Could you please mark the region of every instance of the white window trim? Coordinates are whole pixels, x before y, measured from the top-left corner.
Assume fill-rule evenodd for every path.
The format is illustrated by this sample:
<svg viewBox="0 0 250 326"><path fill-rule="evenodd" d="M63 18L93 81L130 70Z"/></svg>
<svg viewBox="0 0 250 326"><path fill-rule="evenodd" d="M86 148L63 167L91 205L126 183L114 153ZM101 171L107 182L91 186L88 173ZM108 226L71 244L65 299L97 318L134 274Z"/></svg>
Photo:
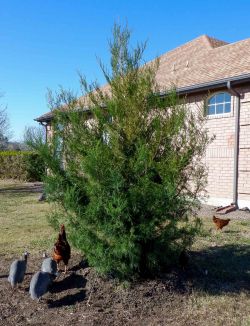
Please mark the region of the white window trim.
<svg viewBox="0 0 250 326"><path fill-rule="evenodd" d="M212 94L206 99L205 114L205 115L208 120L213 119L217 119L230 117L234 116L234 96L233 96L227 91L217 91ZM207 113L208 103L211 98L220 93L228 93L231 97L230 108L230 112L218 114L210 114L210 115ZM222 102L225 103L230 103L228 102Z"/></svg>

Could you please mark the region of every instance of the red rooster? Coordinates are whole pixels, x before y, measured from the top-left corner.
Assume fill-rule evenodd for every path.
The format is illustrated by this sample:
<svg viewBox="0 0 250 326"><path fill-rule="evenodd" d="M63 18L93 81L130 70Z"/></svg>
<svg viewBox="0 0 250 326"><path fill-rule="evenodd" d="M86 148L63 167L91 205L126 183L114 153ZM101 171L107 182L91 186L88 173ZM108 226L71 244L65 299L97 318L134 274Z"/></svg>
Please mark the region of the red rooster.
<svg viewBox="0 0 250 326"><path fill-rule="evenodd" d="M53 259L56 261L57 265L57 269L59 270L59 264L62 260L65 266L65 271L63 272L67 273L67 268L68 262L70 258L71 253L71 249L66 237L65 227L63 223L60 228L60 230L57 241L56 242L54 245Z"/></svg>

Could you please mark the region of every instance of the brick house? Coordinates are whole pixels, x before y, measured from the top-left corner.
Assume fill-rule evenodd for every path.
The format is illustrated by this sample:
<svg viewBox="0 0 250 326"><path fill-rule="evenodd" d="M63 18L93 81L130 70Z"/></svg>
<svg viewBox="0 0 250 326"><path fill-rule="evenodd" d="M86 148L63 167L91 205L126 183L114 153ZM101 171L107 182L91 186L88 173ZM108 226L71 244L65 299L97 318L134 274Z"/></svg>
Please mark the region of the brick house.
<svg viewBox="0 0 250 326"><path fill-rule="evenodd" d="M157 75L157 80L164 90L175 85L180 96L185 96L191 109L199 106L204 108L204 100L208 119L207 124L210 134L216 136L215 141L207 149L205 159L209 171L207 189L209 197L207 203L214 205L227 205L233 202L240 207L250 207L250 39L232 43L222 41L203 35L165 54L160 57L160 65ZM46 127L47 136L51 131L51 122L54 115L50 112L35 119Z"/></svg>

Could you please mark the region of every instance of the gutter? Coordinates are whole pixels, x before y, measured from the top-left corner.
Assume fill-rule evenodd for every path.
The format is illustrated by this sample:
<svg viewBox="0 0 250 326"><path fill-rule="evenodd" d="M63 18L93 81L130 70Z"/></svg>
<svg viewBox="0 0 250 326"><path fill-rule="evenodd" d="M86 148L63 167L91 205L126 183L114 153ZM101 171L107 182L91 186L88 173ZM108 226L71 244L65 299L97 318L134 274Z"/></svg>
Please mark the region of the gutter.
<svg viewBox="0 0 250 326"><path fill-rule="evenodd" d="M222 79L216 80L209 82L202 83L184 87L176 88L176 92L180 95L195 93L212 89L218 89L227 88L227 83L230 82L230 84L236 85L241 84L246 82L250 82L250 74L242 74L244 75L235 76ZM165 96L169 93L165 91L159 93L159 96Z"/></svg>
<svg viewBox="0 0 250 326"><path fill-rule="evenodd" d="M207 91L214 88L219 89L227 88L227 83L229 82L234 84L232 85L236 85L241 84L245 82L250 82L250 74L242 74L242 75L220 79L209 82L191 85L191 86L176 88L176 91L178 95L186 95L203 91ZM48 123L52 120L53 116L52 114L47 117L42 116L35 119L34 120L34 121L39 122L44 122ZM168 95L168 92L164 91L165 92L159 92L158 94L160 97ZM83 110L86 111L91 111L87 107Z"/></svg>
<svg viewBox="0 0 250 326"><path fill-rule="evenodd" d="M232 88L231 81L227 81L227 87L230 94L236 97L235 119L235 129L234 150L234 162L233 183L233 203L238 209L238 176L239 156L239 133L240 125L239 127L240 119L240 95L236 90Z"/></svg>

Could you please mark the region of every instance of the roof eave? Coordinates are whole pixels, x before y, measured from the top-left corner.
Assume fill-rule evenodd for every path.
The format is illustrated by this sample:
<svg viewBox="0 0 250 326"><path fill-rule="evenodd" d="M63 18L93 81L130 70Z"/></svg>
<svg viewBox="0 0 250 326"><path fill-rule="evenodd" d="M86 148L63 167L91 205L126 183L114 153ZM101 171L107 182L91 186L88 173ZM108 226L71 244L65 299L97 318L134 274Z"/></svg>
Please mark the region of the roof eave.
<svg viewBox="0 0 250 326"><path fill-rule="evenodd" d="M35 121L41 123L45 123L52 122L50 121L54 118L52 117L50 118L40 118L32 119Z"/></svg>
<svg viewBox="0 0 250 326"><path fill-rule="evenodd" d="M231 77L209 82L197 84L184 87L177 88L176 90L179 95L186 95L199 92L206 91L216 88L216 89L225 88L227 87L227 83L230 81L232 85L236 86L243 83L250 82L250 74L246 74L238 76L232 77ZM161 96L167 95L167 92L164 92L160 93L160 97Z"/></svg>
<svg viewBox="0 0 250 326"><path fill-rule="evenodd" d="M236 86L243 83L250 82L250 74L243 74L243 75L232 77L230 77L214 81L203 83L192 85L185 87L181 87L176 89L177 93L180 95L188 95L194 93L199 93L204 91L208 91L215 88L218 89L222 88L226 88L229 81L232 85ZM33 120L41 123L49 123L53 120L53 116L45 118L39 117ZM165 96L169 93L165 91L159 93L159 96ZM89 111L89 109L85 107L84 112Z"/></svg>
<svg viewBox="0 0 250 326"><path fill-rule="evenodd" d="M53 111L49 112L51 113L48 113L47 117L46 114L37 118L33 119L35 121L41 123L48 123L52 121L53 119ZM88 112L91 110L87 107L82 108L84 109L79 109L81 113L82 112Z"/></svg>

